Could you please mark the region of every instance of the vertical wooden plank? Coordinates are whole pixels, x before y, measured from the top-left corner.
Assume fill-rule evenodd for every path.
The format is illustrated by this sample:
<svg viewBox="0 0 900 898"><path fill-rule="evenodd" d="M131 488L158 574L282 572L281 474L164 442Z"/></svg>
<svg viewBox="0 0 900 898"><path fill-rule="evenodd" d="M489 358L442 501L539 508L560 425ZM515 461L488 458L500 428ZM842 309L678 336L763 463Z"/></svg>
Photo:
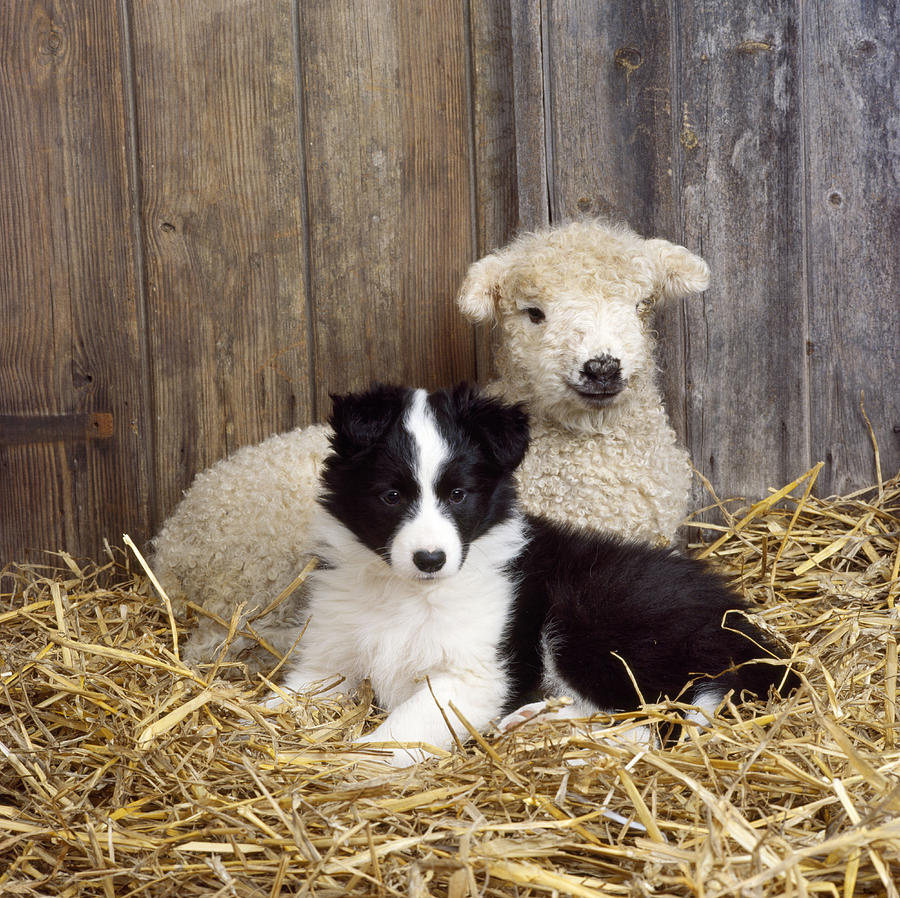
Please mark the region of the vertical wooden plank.
<svg viewBox="0 0 900 898"><path fill-rule="evenodd" d="M730 0L713 5L692 0L681 5L677 29L677 64L673 97L686 238L712 264L712 287L702 296L685 303L686 392L685 405L686 438L695 464L723 494L756 497L805 470L809 461L802 245L799 224L801 214L799 62L796 3L780 0L764 7Z"/></svg>
<svg viewBox="0 0 900 898"><path fill-rule="evenodd" d="M454 300L471 257L472 214L470 189L472 160L469 136L470 106L467 84L467 36L464 0L435 4L420 4L399 0L396 6L399 42L402 151L402 243L409 247L401 257L400 303L395 313L403 325L404 380L441 388L462 378L474 379L475 363L469 328L459 315ZM386 373L397 368L394 359Z"/></svg>
<svg viewBox="0 0 900 898"><path fill-rule="evenodd" d="M534 230L550 223L550 209L548 175L546 106L550 99L544 95L549 86L545 81L544 31L548 0L529 0L509 3L513 44L512 65L515 131L516 135L516 174L518 189L518 222L521 230Z"/></svg>
<svg viewBox="0 0 900 898"><path fill-rule="evenodd" d="M670 159L671 119L669 96L669 21L666 5L638 0L602 5L590 0L567 0L550 4L548 60L550 111L548 123L552 144L550 166L551 220L601 214L626 221L642 233L668 237L674 230Z"/></svg>
<svg viewBox="0 0 900 898"><path fill-rule="evenodd" d="M900 467L900 197L900 156L897 103L900 92L900 60L897 37L900 32L900 12L896 3L871 3L860 0L835 0L827 6L806 3L802 8L804 98L809 334L808 352L811 396L812 457L827 461L820 479L822 493L846 492L875 481L874 455L860 408L860 393L865 392L865 408L878 440L883 476L892 476Z"/></svg>
<svg viewBox="0 0 900 898"><path fill-rule="evenodd" d="M116 543L125 529L137 540L149 536L149 495L147 451L147 414L141 384L143 369L126 153L126 98L122 95L124 56L116 0L25 0L6 6L0 20L0 190L0 306L5 324L0 330L0 414L80 416L100 411L113 417L110 439L63 438L15 446L0 446L0 563L23 558L27 550L67 550L73 554L99 555L104 536Z"/></svg>
<svg viewBox="0 0 900 898"><path fill-rule="evenodd" d="M305 101L305 147L308 159L312 296L315 308L317 398L322 408L328 408L327 393L361 387L377 379L438 386L475 373L472 334L456 311L452 300L472 254L465 17L462 0L438 4L412 4L396 0L337 2L314 0L301 4L301 62Z"/></svg>
<svg viewBox="0 0 900 898"><path fill-rule="evenodd" d="M313 411L309 369L309 326L304 281L303 182L299 142L292 0L254 0L226 4L213 0L186 4L139 0L132 4L136 106L142 191L141 200L153 378L157 406L156 467L162 515L169 512L194 474L233 448L311 420Z"/></svg>
<svg viewBox="0 0 900 898"><path fill-rule="evenodd" d="M516 154L515 106L513 77L513 46L509 4L500 0L472 0L470 16L473 107L474 188L476 239L475 253L478 257L507 243L515 231L518 215L518 190L515 176Z"/></svg>
<svg viewBox="0 0 900 898"><path fill-rule="evenodd" d="M517 229L519 200L516 176L516 138L513 72L514 56L510 4L501 0L470 0L470 63L471 67L473 168L474 187L473 194L475 227L473 260L507 243ZM488 381L492 375L490 325L475 327L477 375L479 380ZM527 4L513 4L519 9Z"/></svg>

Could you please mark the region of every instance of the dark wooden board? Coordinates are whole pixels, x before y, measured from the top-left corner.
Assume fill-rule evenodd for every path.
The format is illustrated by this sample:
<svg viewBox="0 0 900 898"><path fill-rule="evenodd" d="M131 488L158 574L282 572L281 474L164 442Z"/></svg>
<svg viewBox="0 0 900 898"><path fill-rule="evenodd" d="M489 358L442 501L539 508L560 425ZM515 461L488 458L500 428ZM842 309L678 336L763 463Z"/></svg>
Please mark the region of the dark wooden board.
<svg viewBox="0 0 900 898"><path fill-rule="evenodd" d="M115 0L51 3L23 1L5 5L0 21L0 132L0 303L5 321L0 331L0 413L21 419L37 416L86 419L100 413L113 429L107 440L73 436L63 427L55 436L40 428L15 445L0 446L0 564L51 550L100 556L104 537L116 543L125 529L141 540L149 534L152 485L148 477L148 423L141 380L144 374L129 181L126 99L123 89L124 50Z"/></svg>
<svg viewBox="0 0 900 898"><path fill-rule="evenodd" d="M470 62L472 69L472 122L474 158L474 186L475 248L477 258L507 243L515 232L518 222L518 190L515 176L516 154L515 108L513 75L514 55L510 5L502 0L474 0L470 5Z"/></svg>
<svg viewBox="0 0 900 898"><path fill-rule="evenodd" d="M550 220L550 201L548 189L547 125L545 118L545 106L548 99L545 73L544 26L549 0L530 0L530 2L510 2L510 15L513 46L512 63L518 208L518 223L521 230L532 230L547 225Z"/></svg>
<svg viewBox="0 0 900 898"><path fill-rule="evenodd" d="M697 468L727 495L763 496L768 488L791 480L809 466L809 419L805 348L805 296L803 279L800 66L795 3L779 2L760 8L735 1L716 4L686 3L681 6L677 32L678 83L672 99L678 137L676 163L679 168L686 243L702 253L712 266L712 287L702 296L684 302L685 382L684 408L685 436ZM706 498L698 488L696 501Z"/></svg>
<svg viewBox="0 0 900 898"><path fill-rule="evenodd" d="M473 242L473 259L504 245L513 237L518 225L518 185L514 173L517 166L514 83L513 79L514 53L510 3L499 0L474 0L470 5L470 56L472 101L473 193L475 232ZM478 379L484 382L492 377L492 350L490 325L475 328L477 373Z"/></svg>
<svg viewBox="0 0 900 898"><path fill-rule="evenodd" d="M173 5L139 0L131 5L142 218L156 427L154 475L160 487L159 518L170 511L195 473L235 448L313 419L309 319L305 281L304 183L299 135L294 5L288 0L223 3L212 0Z"/></svg>
<svg viewBox="0 0 900 898"><path fill-rule="evenodd" d="M860 405L861 394L878 443L883 477L893 476L900 468L900 157L898 147L900 79L900 9L896 3L869 3L862 0L834 0L826 8L818 4L803 5L802 67L806 77L804 103L809 341L807 351L810 376L811 444L813 459L824 461L822 492L841 493L875 481L875 458Z"/></svg>
<svg viewBox="0 0 900 898"><path fill-rule="evenodd" d="M377 379L435 386L475 374L473 336L454 308L453 298L474 249L470 186L469 93L467 87L466 31L462 3L410 4L397 0L379 5L312 0L300 5L300 44L310 217L310 289L315 312L315 368L317 407L324 412L329 406L328 393L360 388Z"/></svg>

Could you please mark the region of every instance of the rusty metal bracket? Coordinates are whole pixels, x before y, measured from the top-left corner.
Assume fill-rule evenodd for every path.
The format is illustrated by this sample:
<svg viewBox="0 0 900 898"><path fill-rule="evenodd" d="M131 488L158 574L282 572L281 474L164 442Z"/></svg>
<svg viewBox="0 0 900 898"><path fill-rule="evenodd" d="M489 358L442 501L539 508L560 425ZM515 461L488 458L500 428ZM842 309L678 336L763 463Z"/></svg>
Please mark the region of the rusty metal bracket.
<svg viewBox="0 0 900 898"><path fill-rule="evenodd" d="M113 417L111 413L97 412L92 413L61 415L0 415L0 445L17 445L44 442L74 441L108 439L113 436Z"/></svg>

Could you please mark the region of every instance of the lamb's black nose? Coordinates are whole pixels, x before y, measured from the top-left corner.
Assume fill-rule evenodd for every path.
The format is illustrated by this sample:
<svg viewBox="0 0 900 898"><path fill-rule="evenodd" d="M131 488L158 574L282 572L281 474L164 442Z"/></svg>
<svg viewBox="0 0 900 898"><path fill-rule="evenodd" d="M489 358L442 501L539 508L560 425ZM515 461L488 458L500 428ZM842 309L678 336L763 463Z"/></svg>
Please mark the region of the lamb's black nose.
<svg viewBox="0 0 900 898"><path fill-rule="evenodd" d="M438 571L443 567L446 562L446 555L444 551L440 550L418 550L413 555L413 562L418 569L426 573L433 573Z"/></svg>
<svg viewBox="0 0 900 898"><path fill-rule="evenodd" d="M604 354L590 359L583 364L582 375L587 381L600 383L612 382L619 377L621 370L620 360L608 354Z"/></svg>

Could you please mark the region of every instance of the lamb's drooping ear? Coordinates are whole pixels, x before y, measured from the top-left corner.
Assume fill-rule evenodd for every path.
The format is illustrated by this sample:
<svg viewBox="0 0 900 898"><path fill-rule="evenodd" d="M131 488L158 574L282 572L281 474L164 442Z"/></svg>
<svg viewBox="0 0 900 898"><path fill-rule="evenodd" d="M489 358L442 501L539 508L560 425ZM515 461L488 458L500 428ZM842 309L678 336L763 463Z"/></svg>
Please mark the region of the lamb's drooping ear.
<svg viewBox="0 0 900 898"><path fill-rule="evenodd" d="M709 267L705 261L685 248L662 239L652 239L645 242L645 250L655 270L657 283L663 297L668 298L680 298L705 290L709 284L710 274Z"/></svg>
<svg viewBox="0 0 900 898"><path fill-rule="evenodd" d="M496 305L499 297L500 281L504 266L499 254L493 253L471 264L457 297L457 305L464 316L474 322L484 322L493 320L496 314Z"/></svg>
<svg viewBox="0 0 900 898"><path fill-rule="evenodd" d="M488 453L501 470L511 473L521 462L529 446L530 433L527 413L521 404L512 405L495 398L482 395L477 389L466 384L459 384L452 393L452 401L457 411L459 422Z"/></svg>
<svg viewBox="0 0 900 898"><path fill-rule="evenodd" d="M377 385L369 391L342 395L331 394L333 409L329 420L334 432L331 438L332 449L340 456L353 457L365 452L380 439L402 414L407 388L384 385Z"/></svg>

